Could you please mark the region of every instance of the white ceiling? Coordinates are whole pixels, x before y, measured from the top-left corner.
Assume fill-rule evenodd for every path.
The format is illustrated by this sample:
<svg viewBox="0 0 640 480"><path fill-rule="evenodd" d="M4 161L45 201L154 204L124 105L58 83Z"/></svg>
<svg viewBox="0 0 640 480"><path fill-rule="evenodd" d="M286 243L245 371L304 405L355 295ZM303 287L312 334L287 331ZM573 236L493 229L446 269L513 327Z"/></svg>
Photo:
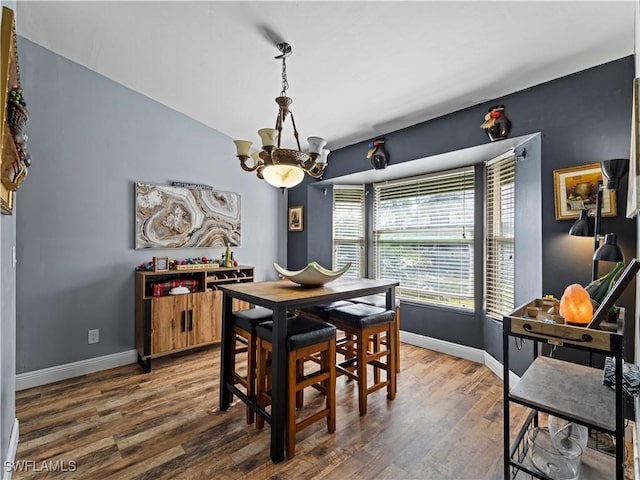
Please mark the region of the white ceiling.
<svg viewBox="0 0 640 480"><path fill-rule="evenodd" d="M281 89L281 67L275 43L284 40L293 46L293 54L286 63L296 123L302 139L314 134L327 138L331 149L364 140L634 53L634 2L630 1L576 2L417 1L407 2L168 2L57 2L17 1L17 30L18 34L230 136L259 142L256 129L275 126L276 98ZM292 125L285 125L283 144L290 135Z"/></svg>

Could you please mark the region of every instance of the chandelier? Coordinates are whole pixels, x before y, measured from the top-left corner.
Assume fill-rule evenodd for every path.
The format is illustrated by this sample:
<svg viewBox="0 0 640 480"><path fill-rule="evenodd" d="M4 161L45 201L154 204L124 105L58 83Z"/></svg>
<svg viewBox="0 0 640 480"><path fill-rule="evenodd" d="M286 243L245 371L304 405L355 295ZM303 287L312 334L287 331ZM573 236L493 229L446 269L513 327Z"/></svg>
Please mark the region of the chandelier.
<svg viewBox="0 0 640 480"><path fill-rule="evenodd" d="M321 178L327 163L327 157L329 150L323 148L328 141L320 137L308 137L309 152L302 152L293 113L289 108L293 100L285 94L289 86L286 73L286 59L292 52L291 46L285 42L277 44L277 48L282 53L274 58L282 60L282 91L275 101L279 105L275 128L262 128L257 132L262 142L262 151L250 153L252 142L245 140L234 140L242 169L249 172L256 171L258 178L266 180L271 185L281 188L289 188L297 185L303 181L305 173L314 178ZM281 134L283 126L288 114L290 115L293 132L298 150L281 148ZM253 161L253 165L247 164L250 157Z"/></svg>

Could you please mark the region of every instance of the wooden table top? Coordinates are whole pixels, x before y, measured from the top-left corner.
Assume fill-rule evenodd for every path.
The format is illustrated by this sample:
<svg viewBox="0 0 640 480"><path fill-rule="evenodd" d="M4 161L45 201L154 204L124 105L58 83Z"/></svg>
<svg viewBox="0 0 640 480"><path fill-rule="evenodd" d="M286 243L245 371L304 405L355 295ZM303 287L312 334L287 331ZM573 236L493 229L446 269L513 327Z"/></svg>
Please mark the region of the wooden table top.
<svg viewBox="0 0 640 480"><path fill-rule="evenodd" d="M313 287L303 287L288 280L279 280L259 282L250 282L220 285L219 288L232 296L249 300L254 299L276 304L283 304L298 303L302 301L311 301L322 302L324 298L330 301L337 296L348 298L344 295L350 295L354 297L380 292L392 287L398 286L399 282L385 280L363 279L345 279L341 278L323 286Z"/></svg>

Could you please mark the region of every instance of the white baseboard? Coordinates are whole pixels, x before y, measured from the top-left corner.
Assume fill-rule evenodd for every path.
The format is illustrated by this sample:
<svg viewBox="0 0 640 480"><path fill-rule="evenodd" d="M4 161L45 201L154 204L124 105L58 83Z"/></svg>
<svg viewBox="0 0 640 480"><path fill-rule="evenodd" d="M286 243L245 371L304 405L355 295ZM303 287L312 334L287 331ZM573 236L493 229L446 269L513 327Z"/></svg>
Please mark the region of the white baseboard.
<svg viewBox="0 0 640 480"><path fill-rule="evenodd" d="M16 417L11 431L7 454L5 458L5 463L3 466L3 480L11 480L13 471L13 468L7 468L7 466L13 466L15 462L15 457L17 449L19 438L19 422Z"/></svg>
<svg viewBox="0 0 640 480"><path fill-rule="evenodd" d="M137 362L137 350L131 350L75 362L16 375L16 391L22 390L63 380L107 369L135 363Z"/></svg>
<svg viewBox="0 0 640 480"><path fill-rule="evenodd" d="M502 380L503 378L503 365L496 359L491 355L485 351L484 354L484 364L497 376ZM512 371L509 371L509 383L511 387L515 386L521 378Z"/></svg>
<svg viewBox="0 0 640 480"><path fill-rule="evenodd" d="M436 351L472 361L478 363L484 364L484 350L466 346L409 332L400 331L400 340L405 343Z"/></svg>
<svg viewBox="0 0 640 480"><path fill-rule="evenodd" d="M405 331L400 331L400 340L402 342L465 359L485 365L497 376L502 380L503 376L503 365L491 355L484 350L466 346ZM516 385L520 378L515 373L510 372L509 382L511 386Z"/></svg>

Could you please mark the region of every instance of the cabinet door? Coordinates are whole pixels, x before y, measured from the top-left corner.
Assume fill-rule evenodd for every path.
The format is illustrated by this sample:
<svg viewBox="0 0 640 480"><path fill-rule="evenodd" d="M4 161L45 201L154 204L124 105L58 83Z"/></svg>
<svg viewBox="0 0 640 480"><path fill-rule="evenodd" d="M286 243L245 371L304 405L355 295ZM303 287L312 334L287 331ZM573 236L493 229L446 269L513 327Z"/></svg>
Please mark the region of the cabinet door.
<svg viewBox="0 0 640 480"><path fill-rule="evenodd" d="M219 306L216 312L216 293L221 295L221 292L207 291L208 292L194 293L189 295L188 324L190 345L195 345L213 342L220 339L220 325L214 320L221 315Z"/></svg>
<svg viewBox="0 0 640 480"><path fill-rule="evenodd" d="M177 295L173 296L157 297L151 299L151 355L186 347L187 345L187 295Z"/></svg>

